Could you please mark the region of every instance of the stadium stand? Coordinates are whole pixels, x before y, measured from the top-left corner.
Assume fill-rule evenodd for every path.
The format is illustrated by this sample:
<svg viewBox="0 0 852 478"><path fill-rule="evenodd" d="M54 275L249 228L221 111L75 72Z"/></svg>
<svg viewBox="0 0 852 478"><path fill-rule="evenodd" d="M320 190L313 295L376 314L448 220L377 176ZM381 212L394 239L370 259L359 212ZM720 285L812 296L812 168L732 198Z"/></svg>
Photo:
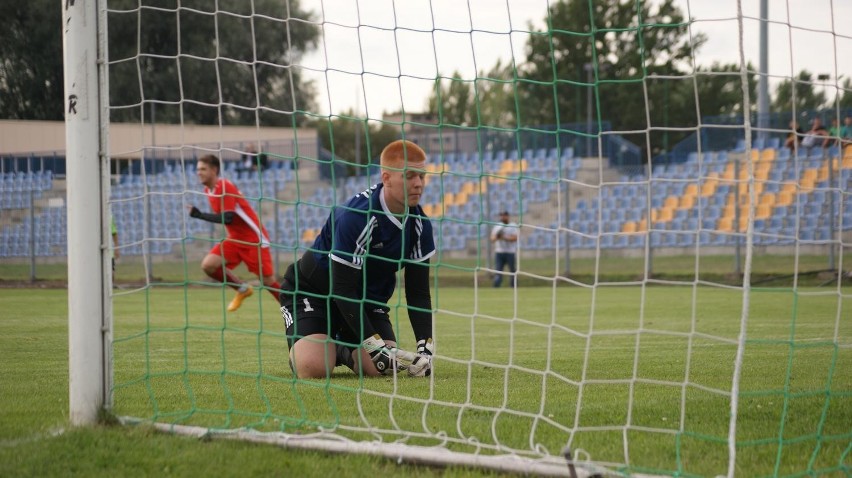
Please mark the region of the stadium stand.
<svg viewBox="0 0 852 478"><path fill-rule="evenodd" d="M648 239L652 247L693 247L698 240L701 245L730 246L740 240L748 224L749 170L738 147L730 151L691 153L684 163L654 166L649 182L645 175L622 175L597 187L595 195L575 201L565 219L539 224L531 223L521 245L527 250L550 250L567 246L578 249L643 248ZM510 205L512 215L527 217L533 210L553 208L564 184L575 181L582 164L571 150L540 149L487 151L482 154L451 152L429 166L423 208L436 224L436 238L445 250L463 250L482 238L494 219L493 213ZM754 228L756 245L791 245L795 239L820 242L830 240L832 226L852 231L852 195L839 192L852 190L852 148L817 148L794 155L771 140L761 148L752 150L751 163L755 178L754 191L756 203ZM124 176L112 189L112 213L120 232L122 255L175 253L183 242L221 237L224 231L202 221L187 221L186 204L205 204L191 164L183 168L168 165L158 174ZM288 247L307 246L326 220L332 206L372 185L379 177L363 175L345 178L340 189L320 185L300 191L299 201L281 201L277 195L296 177L292 168L272 168L262 172L236 171L229 162L225 172L257 207L275 242ZM4 226L0 232L0 257L55 256L66 254L64 207L40 207L33 222L27 215L18 223ZM54 185L51 171L0 173L0 210L25 210Z"/></svg>

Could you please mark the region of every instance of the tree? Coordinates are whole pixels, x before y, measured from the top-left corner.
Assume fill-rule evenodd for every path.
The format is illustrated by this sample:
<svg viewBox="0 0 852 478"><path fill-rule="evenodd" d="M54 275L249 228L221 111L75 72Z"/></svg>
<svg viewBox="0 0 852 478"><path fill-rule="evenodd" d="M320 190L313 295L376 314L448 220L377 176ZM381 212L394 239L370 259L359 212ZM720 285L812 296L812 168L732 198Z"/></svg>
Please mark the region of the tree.
<svg viewBox="0 0 852 478"><path fill-rule="evenodd" d="M427 112L440 118L440 124L463 126L487 126L505 128L514 126L516 105L513 84L514 70L510 64L504 65L499 58L495 65L487 72L480 72L474 80L463 80L457 70L450 79L439 77L435 79L435 86L427 101Z"/></svg>
<svg viewBox="0 0 852 478"><path fill-rule="evenodd" d="M64 93L61 15L60 3L53 0L0 1L0 16L6 21L0 37L0 118L31 120L63 120L63 97Z"/></svg>
<svg viewBox="0 0 852 478"><path fill-rule="evenodd" d="M827 103L827 98L824 91L817 91L813 84L815 80L812 74L806 70L802 70L795 78L789 80L785 79L778 85L773 102L773 110L781 112L793 112L797 115L810 110L818 110L824 108Z"/></svg>
<svg viewBox="0 0 852 478"><path fill-rule="evenodd" d="M136 121L151 108L157 122L185 122L209 124L250 124L291 126L305 121L302 113L313 109L314 87L303 80L300 69L291 67L304 52L316 45L318 33L309 13L302 11L298 1L256 0L252 2L223 0L213 3L203 0L144 0L145 8L135 10L138 0L124 0L110 3L109 28L110 56L110 97L113 119Z"/></svg>
<svg viewBox="0 0 852 478"><path fill-rule="evenodd" d="M520 122L525 125L554 124L564 127L570 123L585 123L590 98L592 114L592 134L596 134L601 121L610 121L616 130L640 131L661 127L666 119L655 117L665 112L670 125L688 125L697 123L696 109L680 106L676 101L685 101L688 95L681 94L691 81L688 71L692 55L706 40L704 35L687 36L688 23L673 0L665 0L659 3L626 1L608 2L596 0L566 0L552 4L547 18L548 32L537 32L530 36L527 46L528 56L518 84ZM646 149L648 141L646 134L637 134L628 138ZM650 138L652 144L660 141L663 134L659 129L651 129Z"/></svg>
<svg viewBox="0 0 852 478"><path fill-rule="evenodd" d="M317 121L317 131L322 147L332 153L335 161L346 163L347 175L354 175L365 174L366 166L378 164L378 158L383 148L389 143L399 138L400 132L393 126L384 122L372 123L359 117L350 109L339 116Z"/></svg>
<svg viewBox="0 0 852 478"><path fill-rule="evenodd" d="M439 124L463 126L469 125L475 117L475 110L473 110L473 100L471 93L470 82L462 79L457 70L450 79L440 77L436 78L434 89L428 100L428 113L435 115L439 118Z"/></svg>
<svg viewBox="0 0 852 478"><path fill-rule="evenodd" d="M517 97L515 93L515 83L516 71L511 64L503 65L500 60L486 73L479 73L474 92L476 101L478 120L471 122L480 126L507 127L514 127L517 123Z"/></svg>
<svg viewBox="0 0 852 478"><path fill-rule="evenodd" d="M743 93L740 69L740 64L720 64L715 62L709 67L698 67L696 73L696 81L698 85L698 91L700 116L743 116L745 97ZM757 111L758 102L757 93L757 80L756 70L750 63L746 67L749 85L750 113Z"/></svg>
<svg viewBox="0 0 852 478"><path fill-rule="evenodd" d="M850 114L849 111L852 110L852 80L848 78L844 79L841 87L838 91L836 98L837 107L843 111L848 112L845 114Z"/></svg>
<svg viewBox="0 0 852 478"><path fill-rule="evenodd" d="M292 125L304 122L304 113L313 109L315 92L312 84L304 80L300 69L291 67L305 52L316 46L318 31L309 12L302 10L298 1L258 0L251 2L235 0L110 0L108 16L108 52L110 116L113 121L139 121L145 115L146 120L171 123ZM0 7L8 26L0 43L0 116L7 118L62 120L63 88L61 10L56 0L32 0L25 2L3 2Z"/></svg>

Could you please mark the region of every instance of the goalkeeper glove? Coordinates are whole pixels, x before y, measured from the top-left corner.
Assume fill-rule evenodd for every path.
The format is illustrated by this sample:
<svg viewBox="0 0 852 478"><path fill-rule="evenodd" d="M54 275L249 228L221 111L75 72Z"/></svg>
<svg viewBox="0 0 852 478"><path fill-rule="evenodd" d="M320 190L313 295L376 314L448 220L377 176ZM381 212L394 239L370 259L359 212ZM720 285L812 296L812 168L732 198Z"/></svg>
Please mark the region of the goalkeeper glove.
<svg viewBox="0 0 852 478"><path fill-rule="evenodd" d="M432 338L418 340L416 356L408 367L408 375L415 377L431 376L431 364L434 351L434 346Z"/></svg>
<svg viewBox="0 0 852 478"><path fill-rule="evenodd" d="M388 348L385 343L379 335L376 334L362 341L362 346L368 353L377 371L383 375L397 366L396 353L397 349L393 348Z"/></svg>

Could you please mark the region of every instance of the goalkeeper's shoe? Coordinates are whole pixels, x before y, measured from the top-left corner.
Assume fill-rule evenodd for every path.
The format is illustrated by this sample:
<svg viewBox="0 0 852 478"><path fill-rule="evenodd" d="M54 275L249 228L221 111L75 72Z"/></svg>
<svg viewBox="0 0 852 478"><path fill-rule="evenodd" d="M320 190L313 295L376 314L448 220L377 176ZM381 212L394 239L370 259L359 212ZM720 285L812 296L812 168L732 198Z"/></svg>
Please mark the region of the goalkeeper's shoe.
<svg viewBox="0 0 852 478"><path fill-rule="evenodd" d="M354 360L352 354L352 350L341 344L336 345L336 361L335 366L344 365L349 368L354 370Z"/></svg>
<svg viewBox="0 0 852 478"><path fill-rule="evenodd" d="M239 290L228 306L227 309L228 312L233 312L239 309L245 299L253 295L253 290L251 286L247 286L247 288L241 292Z"/></svg>

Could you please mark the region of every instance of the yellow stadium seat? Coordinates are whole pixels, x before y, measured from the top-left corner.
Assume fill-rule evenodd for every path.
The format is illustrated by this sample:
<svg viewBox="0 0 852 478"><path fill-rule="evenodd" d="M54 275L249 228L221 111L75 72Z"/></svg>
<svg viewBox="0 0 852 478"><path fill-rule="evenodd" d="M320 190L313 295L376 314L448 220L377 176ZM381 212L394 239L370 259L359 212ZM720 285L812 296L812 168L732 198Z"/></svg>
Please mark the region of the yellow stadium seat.
<svg viewBox="0 0 852 478"><path fill-rule="evenodd" d="M656 219L657 222L668 222L672 220L674 216L674 208L664 207L660 209L660 213Z"/></svg>
<svg viewBox="0 0 852 478"><path fill-rule="evenodd" d="M690 209L694 207L695 203L695 195L686 195L681 197L680 202L677 209Z"/></svg>
<svg viewBox="0 0 852 478"><path fill-rule="evenodd" d="M767 170L759 170L755 172L755 181L760 182L765 182L769 177L769 171Z"/></svg>
<svg viewBox="0 0 852 478"><path fill-rule="evenodd" d="M734 179L734 175L735 167L733 163L728 163L723 172L721 176L721 179L727 180L729 181Z"/></svg>
<svg viewBox="0 0 852 478"><path fill-rule="evenodd" d="M698 193L698 185L693 183L687 185L684 191L684 195L687 196L696 196Z"/></svg>
<svg viewBox="0 0 852 478"><path fill-rule="evenodd" d="M434 203L423 206L424 213L431 218L438 218L444 216L444 207L442 203Z"/></svg>
<svg viewBox="0 0 852 478"><path fill-rule="evenodd" d="M767 148L761 152L761 161L773 161L776 159L777 153L775 149L773 148Z"/></svg>
<svg viewBox="0 0 852 478"><path fill-rule="evenodd" d="M787 191L782 191L777 194L776 206L783 207L788 206L792 204L795 196L795 192Z"/></svg>
<svg viewBox="0 0 852 478"><path fill-rule="evenodd" d="M772 213L772 206L768 204L759 204L756 209L755 218L758 219L767 219L771 217Z"/></svg>
<svg viewBox="0 0 852 478"><path fill-rule="evenodd" d="M734 205L735 201L736 195L735 193L728 193L725 198L725 206L729 206Z"/></svg>
<svg viewBox="0 0 852 478"><path fill-rule="evenodd" d="M800 180L799 185L802 190L812 190L814 187L818 177L818 173L817 169L812 168L804 171Z"/></svg>
<svg viewBox="0 0 852 478"><path fill-rule="evenodd" d="M313 228L309 228L304 230L301 238L301 243L308 243L313 242L317 235L318 230Z"/></svg>
<svg viewBox="0 0 852 478"><path fill-rule="evenodd" d="M829 178L829 169L827 164L817 169L817 180L818 182L827 181Z"/></svg>
<svg viewBox="0 0 852 478"><path fill-rule="evenodd" d="M667 208L676 208L679 202L679 201L678 197L674 196L668 196L665 201L664 203L664 207Z"/></svg>
<svg viewBox="0 0 852 478"><path fill-rule="evenodd" d="M723 217L718 220L717 226L717 230L724 232L731 232L733 223L733 217Z"/></svg>
<svg viewBox="0 0 852 478"><path fill-rule="evenodd" d="M632 221L628 221L624 223L622 227L621 232L626 233L633 233L637 232L637 230L638 226L636 222Z"/></svg>
<svg viewBox="0 0 852 478"><path fill-rule="evenodd" d="M774 206L774 205L776 201L776 195L772 193L765 193L760 196L759 204L761 205L765 205Z"/></svg>
<svg viewBox="0 0 852 478"><path fill-rule="evenodd" d="M702 184L701 193L701 197L707 197L711 196L715 193L718 181L714 180L709 180Z"/></svg>

